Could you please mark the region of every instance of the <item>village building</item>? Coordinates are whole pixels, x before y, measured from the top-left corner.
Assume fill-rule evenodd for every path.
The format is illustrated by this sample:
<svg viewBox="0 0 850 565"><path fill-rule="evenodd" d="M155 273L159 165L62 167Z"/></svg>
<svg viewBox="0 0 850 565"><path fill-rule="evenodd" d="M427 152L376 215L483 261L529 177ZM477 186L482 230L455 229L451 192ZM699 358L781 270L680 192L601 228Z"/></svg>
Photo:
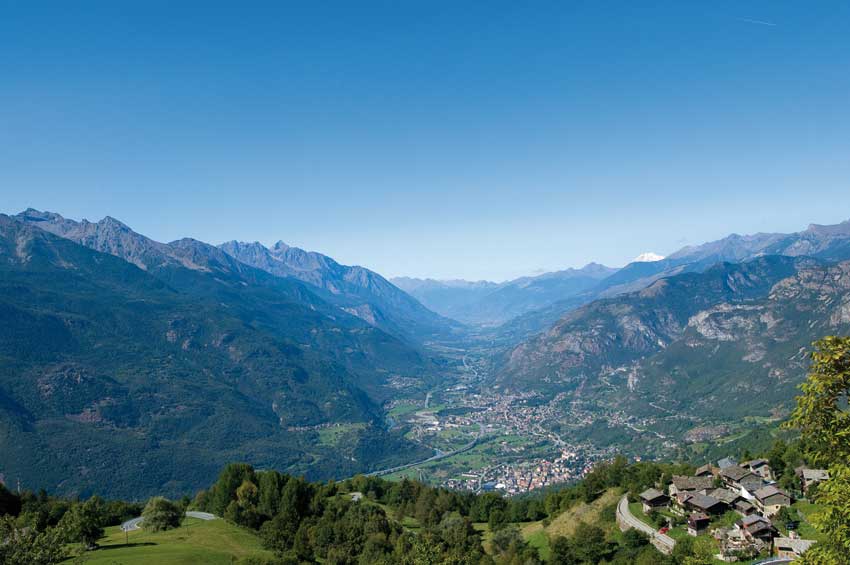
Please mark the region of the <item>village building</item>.
<svg viewBox="0 0 850 565"><path fill-rule="evenodd" d="M756 459L743 463L742 467L749 469L753 474L757 475L766 480L773 480L774 478L773 473L768 461L765 459Z"/></svg>
<svg viewBox="0 0 850 565"><path fill-rule="evenodd" d="M706 513L697 512L692 514L688 517L687 526L687 532L689 535L694 537L705 534L708 530L710 523L710 518Z"/></svg>
<svg viewBox="0 0 850 565"><path fill-rule="evenodd" d="M742 516L748 516L753 514L757 512L757 508L750 502L746 500L739 500L733 504L733 509Z"/></svg>
<svg viewBox="0 0 850 565"><path fill-rule="evenodd" d="M717 461L717 467L721 470L728 467L735 466L739 463L734 457L726 457Z"/></svg>
<svg viewBox="0 0 850 565"><path fill-rule="evenodd" d="M756 490L754 494L755 499L755 503L761 513L769 517L775 515L783 507L791 506L792 500L789 494L774 485L769 485Z"/></svg>
<svg viewBox="0 0 850 565"><path fill-rule="evenodd" d="M640 494L643 510L646 514L654 510L665 508L669 505L670 499L667 495L653 488L650 488Z"/></svg>
<svg viewBox="0 0 850 565"><path fill-rule="evenodd" d="M726 488L717 488L705 493L709 496L717 499L723 502L730 507L734 507L734 504L739 501L744 499L744 498L739 491Z"/></svg>
<svg viewBox="0 0 850 565"><path fill-rule="evenodd" d="M800 479L802 491L807 494L809 487L820 483L829 479L829 474L827 470L821 469L809 469L804 467L797 470L797 474Z"/></svg>
<svg viewBox="0 0 850 565"><path fill-rule="evenodd" d="M699 493L679 492L676 497L677 504L681 511L686 512L699 512L711 515L719 515L725 512L728 507L725 503L712 497Z"/></svg>
<svg viewBox="0 0 850 565"><path fill-rule="evenodd" d="M751 515L743 518L735 523L735 528L741 531L748 540L760 540L768 543L775 536L776 531L771 522L767 518L757 515Z"/></svg>
<svg viewBox="0 0 850 565"><path fill-rule="evenodd" d="M669 495L674 498L677 494L685 492L699 492L704 493L713 488L714 484L713 477L701 477L679 476L673 476L672 481L669 487Z"/></svg>
<svg viewBox="0 0 850 565"><path fill-rule="evenodd" d="M800 538L796 536L790 536L788 537L778 537L774 539L774 546L777 557L789 559L796 559L800 557L817 542L814 540L808 540Z"/></svg>
<svg viewBox="0 0 850 565"><path fill-rule="evenodd" d="M759 482L762 480L748 469L745 468L738 465L732 465L721 469L720 472L720 477L727 486L740 489L742 485L741 483L753 477L757 478Z"/></svg>
<svg viewBox="0 0 850 565"><path fill-rule="evenodd" d="M696 469L694 476L699 477L714 477L714 469L710 464L706 464Z"/></svg>

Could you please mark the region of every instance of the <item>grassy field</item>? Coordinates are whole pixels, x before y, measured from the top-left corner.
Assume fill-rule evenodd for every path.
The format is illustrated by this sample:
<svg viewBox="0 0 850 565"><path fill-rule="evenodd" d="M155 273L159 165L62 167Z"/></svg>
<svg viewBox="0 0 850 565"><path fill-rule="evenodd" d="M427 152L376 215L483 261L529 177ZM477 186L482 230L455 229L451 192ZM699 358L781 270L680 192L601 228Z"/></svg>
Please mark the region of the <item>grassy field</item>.
<svg viewBox="0 0 850 565"><path fill-rule="evenodd" d="M336 446L350 434L367 428L365 423L348 423L329 427L320 430L318 433L321 445L332 447Z"/></svg>
<svg viewBox="0 0 850 565"><path fill-rule="evenodd" d="M589 504L582 502L578 503L568 510L557 517L545 528L547 533L551 536L569 536L573 535L579 522L592 523L596 524L601 521L603 511L608 507L614 504L619 500L620 492L614 489L605 492L601 497Z"/></svg>
<svg viewBox="0 0 850 565"><path fill-rule="evenodd" d="M129 545L125 545L125 534L117 527L107 528L105 537L99 541L100 549L85 553L81 562L88 564L121 565L143 564L148 565L153 563L166 565L189 564L231 564L243 558L252 556L270 558L274 555L263 549L257 536L252 532L220 520L205 521L189 518L183 527L165 532L151 533L139 530L129 532Z"/></svg>

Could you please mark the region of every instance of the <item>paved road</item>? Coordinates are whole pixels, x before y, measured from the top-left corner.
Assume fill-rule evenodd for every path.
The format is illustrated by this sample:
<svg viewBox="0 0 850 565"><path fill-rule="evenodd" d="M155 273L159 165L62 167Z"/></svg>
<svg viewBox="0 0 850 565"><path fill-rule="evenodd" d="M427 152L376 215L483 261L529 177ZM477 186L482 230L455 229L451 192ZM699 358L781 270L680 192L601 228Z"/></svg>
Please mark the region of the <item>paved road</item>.
<svg viewBox="0 0 850 565"><path fill-rule="evenodd" d="M658 549L662 551L671 552L676 543L674 539L667 535L658 533L655 529L637 518L631 513L628 504L628 499L625 494L620 500L617 507L617 514L621 521L629 527L634 528L648 535Z"/></svg>
<svg viewBox="0 0 850 565"><path fill-rule="evenodd" d="M143 520L142 516L127 521L121 524L122 531L131 531L140 529L140 525ZM216 516L210 513L194 511L186 511L185 516L207 521L216 519Z"/></svg>
<svg viewBox="0 0 850 565"><path fill-rule="evenodd" d="M482 433L479 429L479 432L475 439L474 439L459 449L448 452L442 452L423 460L395 467L367 473L366 476L380 476L389 474L420 465L450 457L467 451L473 448L482 438Z"/></svg>

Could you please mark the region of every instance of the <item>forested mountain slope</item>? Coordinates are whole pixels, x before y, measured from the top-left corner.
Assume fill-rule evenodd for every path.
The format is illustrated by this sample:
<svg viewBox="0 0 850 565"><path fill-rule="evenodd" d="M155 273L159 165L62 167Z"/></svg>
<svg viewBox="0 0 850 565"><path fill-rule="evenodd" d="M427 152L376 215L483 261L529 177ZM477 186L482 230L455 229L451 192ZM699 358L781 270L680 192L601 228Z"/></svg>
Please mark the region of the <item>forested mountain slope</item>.
<svg viewBox="0 0 850 565"><path fill-rule="evenodd" d="M419 449L385 433L378 402L397 391L389 385L392 376L425 370L418 354L391 336L321 301L299 282L273 277L191 240L175 244L171 254L155 247L138 249L137 256L148 271L112 255L97 252L6 216L0 216L0 395L0 451L4 452L1 473L69 493L90 491L99 484L105 494L185 491L206 483L222 463L236 458L319 477L338 476L416 454ZM339 446L324 446L318 437L323 425L345 425L347 441Z"/></svg>

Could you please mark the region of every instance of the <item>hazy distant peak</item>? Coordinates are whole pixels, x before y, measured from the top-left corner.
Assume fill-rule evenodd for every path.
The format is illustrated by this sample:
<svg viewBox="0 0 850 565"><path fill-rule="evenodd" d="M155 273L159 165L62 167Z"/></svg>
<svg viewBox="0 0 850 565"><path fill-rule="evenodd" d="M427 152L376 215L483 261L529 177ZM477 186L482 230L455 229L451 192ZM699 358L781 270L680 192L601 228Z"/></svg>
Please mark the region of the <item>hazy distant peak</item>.
<svg viewBox="0 0 850 565"><path fill-rule="evenodd" d="M653 252L644 252L637 256L632 262L654 262L663 260L666 257Z"/></svg>

